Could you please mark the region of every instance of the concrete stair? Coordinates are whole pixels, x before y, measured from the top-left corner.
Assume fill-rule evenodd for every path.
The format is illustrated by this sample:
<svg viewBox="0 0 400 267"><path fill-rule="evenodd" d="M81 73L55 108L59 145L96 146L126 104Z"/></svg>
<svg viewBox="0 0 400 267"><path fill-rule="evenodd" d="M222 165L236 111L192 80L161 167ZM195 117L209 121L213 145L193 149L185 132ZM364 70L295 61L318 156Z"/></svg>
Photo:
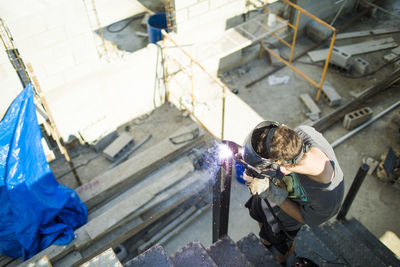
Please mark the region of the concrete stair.
<svg viewBox="0 0 400 267"><path fill-rule="evenodd" d="M393 253L356 220L353 218L342 222L338 221L331 223L327 223L315 228L311 228L307 226L303 226L296 237L295 241L296 245L296 256L308 258L315 262L319 266L400 266L400 262ZM224 237L213 244L208 248L204 248L202 244L198 241L191 242L173 255L168 257L162 246L156 245L134 258L125 263L124 266L140 266L144 267L149 266L165 267L173 266L177 267L190 266L251 266L260 267L264 266L273 267L283 266L275 262L274 255L276 252L268 250L260 241L260 240L255 234L251 233L235 243L228 235ZM286 266L293 266L295 263L295 257L293 256L287 260Z"/></svg>

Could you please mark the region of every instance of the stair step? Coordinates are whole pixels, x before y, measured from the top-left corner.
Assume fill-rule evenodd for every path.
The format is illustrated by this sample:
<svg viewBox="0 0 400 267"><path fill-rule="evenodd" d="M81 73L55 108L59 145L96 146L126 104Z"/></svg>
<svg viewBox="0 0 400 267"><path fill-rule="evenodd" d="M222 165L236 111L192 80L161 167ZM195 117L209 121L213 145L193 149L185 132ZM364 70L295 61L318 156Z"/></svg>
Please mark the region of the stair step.
<svg viewBox="0 0 400 267"><path fill-rule="evenodd" d="M141 267L155 266L160 267L173 267L172 261L171 261L166 252L162 246L158 244L157 244L152 247L143 253L124 264L124 266Z"/></svg>
<svg viewBox="0 0 400 267"><path fill-rule="evenodd" d="M343 221L343 225L352 233L354 237L358 239L362 239L365 245L371 249L387 266L400 266L400 261L396 257L394 253L389 249L366 228L355 219L351 217L351 219Z"/></svg>
<svg viewBox="0 0 400 267"><path fill-rule="evenodd" d="M305 257L310 259L320 266L333 267L337 267L339 263L346 264L341 258L339 258L316 236L308 226L303 226L296 236L295 241L296 246L295 249L296 255L300 257Z"/></svg>
<svg viewBox="0 0 400 267"><path fill-rule="evenodd" d="M350 231L349 231L344 227L342 223L341 223L337 221L332 224L332 228L337 234L343 238L343 241L350 245L355 250L364 258L366 262L368 262L373 266L385 266L385 263L375 255L374 251L372 251L364 244L363 240L359 238L355 238Z"/></svg>
<svg viewBox="0 0 400 267"><path fill-rule="evenodd" d="M246 256L242 253L237 245L227 236L226 236L211 245L209 249L207 249L208 253L213 259L217 265L222 267L241 266L241 267L252 266L250 262L247 260Z"/></svg>
<svg viewBox="0 0 400 267"><path fill-rule="evenodd" d="M271 267L280 267L281 265L276 262L273 255L261 242L254 233L250 233L250 234L244 237L236 243L237 245L242 253L243 253L251 264L256 267L268 266Z"/></svg>
<svg viewBox="0 0 400 267"><path fill-rule="evenodd" d="M342 259L352 266L363 266L363 261L359 259L358 259L356 255L355 256L352 249L350 249L346 248L344 243L339 239L335 233L332 233L331 229L326 229L323 225L318 227L312 228L312 230L318 237L321 240L325 243L338 258L342 257Z"/></svg>
<svg viewBox="0 0 400 267"><path fill-rule="evenodd" d="M205 267L217 267L217 264L213 260L208 254L206 250L199 241L195 240L195 241L191 242L174 254L174 256L170 258L175 267L200 266Z"/></svg>

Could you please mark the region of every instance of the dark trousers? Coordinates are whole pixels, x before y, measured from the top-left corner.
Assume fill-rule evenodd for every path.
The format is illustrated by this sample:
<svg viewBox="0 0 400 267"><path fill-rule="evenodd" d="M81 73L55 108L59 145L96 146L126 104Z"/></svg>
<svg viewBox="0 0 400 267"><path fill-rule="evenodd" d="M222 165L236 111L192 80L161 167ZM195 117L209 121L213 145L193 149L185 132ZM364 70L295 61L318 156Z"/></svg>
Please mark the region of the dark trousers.
<svg viewBox="0 0 400 267"><path fill-rule="evenodd" d="M285 232L292 238L290 239L280 227L276 217L275 218L270 210L268 210L267 215L264 213L261 202L267 200L261 199L258 195L254 195L246 202L245 207L249 209L249 213L252 218L262 224L259 234L260 238L264 239L270 242L278 251L284 255L288 252L291 247L293 242L292 240L296 235L300 228L295 230ZM277 206L272 209L279 209L279 207Z"/></svg>

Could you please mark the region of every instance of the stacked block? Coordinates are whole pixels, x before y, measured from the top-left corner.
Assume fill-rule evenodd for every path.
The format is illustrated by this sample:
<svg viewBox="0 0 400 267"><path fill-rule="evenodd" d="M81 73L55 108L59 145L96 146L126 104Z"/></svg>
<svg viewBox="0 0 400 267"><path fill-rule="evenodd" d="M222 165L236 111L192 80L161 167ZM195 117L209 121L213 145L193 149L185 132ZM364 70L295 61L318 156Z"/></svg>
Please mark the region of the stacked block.
<svg viewBox="0 0 400 267"><path fill-rule="evenodd" d="M349 113L344 116L343 126L347 129L349 130L353 129L368 120L372 118L373 113L371 108L367 107L362 108Z"/></svg>
<svg viewBox="0 0 400 267"><path fill-rule="evenodd" d="M368 73L370 64L365 60L359 57L357 57L354 59L354 63L353 66L356 72L362 75Z"/></svg>

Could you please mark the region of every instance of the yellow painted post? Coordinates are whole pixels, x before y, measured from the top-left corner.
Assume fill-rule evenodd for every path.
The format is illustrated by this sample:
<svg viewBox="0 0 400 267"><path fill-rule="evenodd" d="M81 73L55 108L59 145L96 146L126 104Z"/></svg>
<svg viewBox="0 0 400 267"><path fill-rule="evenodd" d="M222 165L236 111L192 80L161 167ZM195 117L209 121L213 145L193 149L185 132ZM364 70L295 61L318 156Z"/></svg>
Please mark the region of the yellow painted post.
<svg viewBox="0 0 400 267"><path fill-rule="evenodd" d="M301 14L302 13L298 11L297 14L296 22L295 26L293 39L292 44L290 56L289 60L289 64L293 63L292 62L294 51L297 35L299 22L299 21Z"/></svg>
<svg viewBox="0 0 400 267"><path fill-rule="evenodd" d="M327 58L325 62L324 68L322 74L320 84L319 83L317 94L315 99L318 101L321 93L324 81L328 67L331 56L332 51L334 44L336 36L336 30L333 31L333 32L331 41L329 49Z"/></svg>

